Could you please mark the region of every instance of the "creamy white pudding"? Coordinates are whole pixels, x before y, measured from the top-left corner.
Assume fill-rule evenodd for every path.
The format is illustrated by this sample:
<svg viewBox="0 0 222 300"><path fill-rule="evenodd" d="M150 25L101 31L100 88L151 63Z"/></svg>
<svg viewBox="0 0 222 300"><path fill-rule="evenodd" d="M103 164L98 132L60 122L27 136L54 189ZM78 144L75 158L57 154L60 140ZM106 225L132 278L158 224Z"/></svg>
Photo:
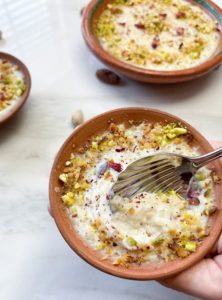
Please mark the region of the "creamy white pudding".
<svg viewBox="0 0 222 300"><path fill-rule="evenodd" d="M141 157L161 151L178 153L193 156L198 155L198 149L192 147L189 141L190 135L186 128L174 123L166 124L154 124L142 123L138 125L131 125L127 129L124 124L117 125L111 124L109 130L94 137L76 153L72 153L64 168L63 172L59 177L63 184L63 194L62 199L75 229L84 241L93 248L101 252L101 259L111 259L115 265L122 265L128 267L134 264L159 263L185 257L196 251L203 238L207 236L209 232L208 218L215 210L213 184L215 177L210 169L204 168L200 169L195 176L196 182L195 188L186 200L172 190L167 193L142 193L137 195L132 199L124 199L117 195L112 200L117 209L113 214L110 207L110 191L119 174L128 164Z"/></svg>
<svg viewBox="0 0 222 300"><path fill-rule="evenodd" d="M204 62L214 54L219 42L221 27L217 21L198 6L184 0L113 0L101 14L95 26L95 32L102 47L109 53L116 58L124 62L147 69L168 71L185 69L197 66Z"/></svg>
<svg viewBox="0 0 222 300"><path fill-rule="evenodd" d="M22 72L20 70L18 66L5 59L0 59L0 118L1 118L9 113L11 109L13 109L17 104L21 98L26 89L26 86L24 80L24 76Z"/></svg>

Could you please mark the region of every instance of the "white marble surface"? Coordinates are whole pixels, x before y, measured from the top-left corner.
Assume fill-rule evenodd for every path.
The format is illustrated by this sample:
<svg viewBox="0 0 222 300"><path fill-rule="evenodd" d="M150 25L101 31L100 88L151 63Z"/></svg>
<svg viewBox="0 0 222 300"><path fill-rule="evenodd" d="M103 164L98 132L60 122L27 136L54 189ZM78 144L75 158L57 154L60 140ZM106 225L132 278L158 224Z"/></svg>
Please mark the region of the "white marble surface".
<svg viewBox="0 0 222 300"><path fill-rule="evenodd" d="M81 37L80 26L81 19L79 13L81 8L88 1L72 0L0 0L0 27L6 39L0 43L0 51L10 52L23 60L31 71L33 82L32 92L29 100L21 112L8 123L0 127L0 280L0 300L67 300L71 299L122 300L152 299L159 300L191 299L190 297L164 288L154 282L136 282L119 279L104 274L91 267L74 254L61 237L53 221L47 213L48 193L48 181L50 169L56 152L64 140L73 131L70 122L71 113L76 109L83 109L86 118L109 109L125 106L141 106L154 107L177 114L195 126L210 139L222 139L222 68L199 80L189 83L169 86L145 85L126 80L126 85L121 87L113 87L102 84L94 76L95 70L101 65L87 50ZM216 1L222 5L222 0Z"/></svg>

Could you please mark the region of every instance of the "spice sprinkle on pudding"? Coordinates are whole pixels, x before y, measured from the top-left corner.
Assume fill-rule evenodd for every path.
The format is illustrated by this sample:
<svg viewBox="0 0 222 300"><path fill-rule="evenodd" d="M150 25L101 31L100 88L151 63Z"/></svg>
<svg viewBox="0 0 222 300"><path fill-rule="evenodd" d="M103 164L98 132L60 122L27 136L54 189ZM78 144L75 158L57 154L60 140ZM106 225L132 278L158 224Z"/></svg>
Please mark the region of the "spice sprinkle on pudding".
<svg viewBox="0 0 222 300"><path fill-rule="evenodd" d="M0 115L7 112L10 107L16 104L24 93L26 89L26 86L24 81L24 77L23 73L19 70L19 66L5 59L0 59Z"/></svg>
<svg viewBox="0 0 222 300"><path fill-rule="evenodd" d="M220 38L221 27L215 18L208 14L197 5L184 0L115 0L109 3L99 17L94 27L95 33L103 49L119 60L132 65L146 69L168 71L185 69L194 67L208 60L215 52L219 44Z"/></svg>
<svg viewBox="0 0 222 300"><path fill-rule="evenodd" d="M208 222L209 216L217 210L214 201L214 191L213 186L217 179L216 175L210 170L205 167L201 168L195 176L195 189L190 193L189 197L185 199L172 190L165 194L160 192L156 193L142 193L137 195L132 199L123 199L117 194L112 200L117 209L115 213L111 212L110 203L111 198L110 191L120 172L135 160L160 151L171 152L192 156L198 155L198 150L190 145L190 133L180 124L172 123L162 124L158 123L154 124L144 122L139 125L131 124L129 128L122 124L117 125L112 122L108 130L91 138L86 144L73 153L65 164L64 169L59 178L62 183L62 199L75 230L88 245L101 253L101 259L111 259L114 265L121 265L128 268L134 265L162 263L185 257L196 251L201 242L209 233L210 226Z"/></svg>

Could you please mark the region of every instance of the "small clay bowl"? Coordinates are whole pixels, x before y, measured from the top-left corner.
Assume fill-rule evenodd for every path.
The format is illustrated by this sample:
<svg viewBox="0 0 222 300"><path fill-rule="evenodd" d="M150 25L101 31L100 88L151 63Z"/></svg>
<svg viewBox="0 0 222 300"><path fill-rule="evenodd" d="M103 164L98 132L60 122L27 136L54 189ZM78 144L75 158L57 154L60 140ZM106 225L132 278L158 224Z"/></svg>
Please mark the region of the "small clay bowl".
<svg viewBox="0 0 222 300"><path fill-rule="evenodd" d="M211 225L210 235L206 237L196 252L185 258L166 263L159 266L146 265L146 266L126 268L121 266L114 266L111 260L101 260L101 254L87 245L86 241L82 239L75 230L67 214L66 209L61 199L62 191L62 185L58 177L63 171L66 161L69 160L71 152L76 151L85 144L88 139L92 136L107 130L111 121L117 123L124 123L129 126L129 120L133 120L134 124L138 124L146 120L151 123L162 122L179 122L188 128L192 136L192 142L193 146L198 146L201 152L205 153L213 150L211 145L199 132L186 122L170 114L153 109L139 108L121 108L104 113L93 118L76 128L69 138L65 142L58 153L52 168L51 173L49 187L50 208L55 221L59 230L66 241L73 250L88 263L106 273L123 278L139 280L149 280L158 279L170 276L182 271L192 266L199 261L208 253L215 243L222 229L222 183L215 185L216 203L218 210L211 216L209 221ZM219 177L222 177L222 163L216 160L212 165L215 169Z"/></svg>
<svg viewBox="0 0 222 300"><path fill-rule="evenodd" d="M92 0L88 5L84 11L82 25L82 32L86 43L93 54L107 66L115 71L135 80L143 82L158 83L163 84L189 81L199 77L218 67L222 60L222 32L220 32L220 41L214 54L206 60L206 62L194 67L182 70L168 71L150 70L131 65L121 61L115 58L102 48L94 32L98 19L101 14L106 8L108 4L112 2L112 0ZM189 2L197 5L214 19L218 21L221 26L222 24L222 10L216 4L209 0L204 1L200 0L189 0Z"/></svg>
<svg viewBox="0 0 222 300"><path fill-rule="evenodd" d="M3 109L2 113L2 115L0 110L0 125L3 123L7 121L15 115L22 107L28 98L30 93L31 85L31 77L29 71L25 65L17 58L11 55L6 53L0 52L0 59L5 59L18 66L20 71L23 73L25 85L26 85L26 89L22 96L20 98L16 103L17 104L13 105L7 109L7 113L3 113L4 111Z"/></svg>

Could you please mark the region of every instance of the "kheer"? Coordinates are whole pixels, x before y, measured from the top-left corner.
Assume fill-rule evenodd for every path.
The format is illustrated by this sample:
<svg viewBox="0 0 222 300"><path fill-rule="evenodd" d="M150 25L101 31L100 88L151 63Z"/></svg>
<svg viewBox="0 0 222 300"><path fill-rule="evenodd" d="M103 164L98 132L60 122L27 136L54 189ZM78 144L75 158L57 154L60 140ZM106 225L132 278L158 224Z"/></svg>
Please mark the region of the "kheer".
<svg viewBox="0 0 222 300"><path fill-rule="evenodd" d="M219 44L221 27L215 18L207 13L197 5L184 0L113 0L106 8L99 17L95 27L95 33L103 49L119 60L132 65L146 69L167 71L187 69L201 64L214 54Z"/></svg>
<svg viewBox="0 0 222 300"><path fill-rule="evenodd" d="M160 263L186 257L196 250L203 240L209 233L209 215L215 211L213 186L215 177L210 169L204 168L200 169L195 176L196 187L186 200L173 190L166 193L142 193L137 195L132 199L123 199L117 195L114 200L119 209L114 213L110 209L110 191L120 172L136 159L161 151L178 153L191 156L198 155L198 149L191 146L189 132L180 124L173 123L163 124L158 123L154 124L144 122L138 125L131 125L127 127L123 124L118 125L111 123L108 130L93 137L76 152L71 154L70 158L65 164L63 172L59 177L63 184L62 200L66 208L75 230L88 245L101 253L101 259L111 259L114 265L122 265L126 267L133 265Z"/></svg>

